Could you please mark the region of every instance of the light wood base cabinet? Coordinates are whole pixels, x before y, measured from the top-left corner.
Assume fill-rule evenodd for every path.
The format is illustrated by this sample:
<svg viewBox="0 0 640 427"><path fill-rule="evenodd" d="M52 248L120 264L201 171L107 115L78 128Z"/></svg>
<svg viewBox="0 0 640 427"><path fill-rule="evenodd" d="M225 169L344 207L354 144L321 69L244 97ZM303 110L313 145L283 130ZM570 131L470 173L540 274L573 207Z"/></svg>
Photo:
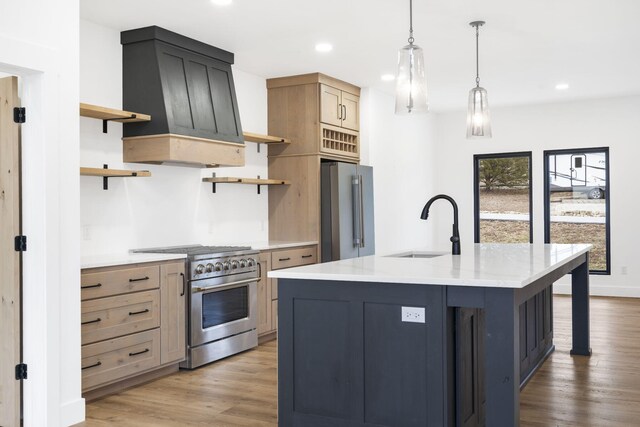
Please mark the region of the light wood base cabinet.
<svg viewBox="0 0 640 427"><path fill-rule="evenodd" d="M186 343L186 317L185 308L186 298L185 265L183 261L168 262L87 269L82 271L81 287L82 311L82 392L94 391L155 370L176 364L185 359Z"/></svg>
<svg viewBox="0 0 640 427"><path fill-rule="evenodd" d="M271 337L275 338L278 327L278 319L277 312L278 302L277 279L272 279L267 277L267 273L272 270L287 268L317 263L317 245L307 245L309 246L296 247L265 251L261 251L259 259L260 267L260 281L258 285L258 335L264 337L267 342Z"/></svg>
<svg viewBox="0 0 640 427"><path fill-rule="evenodd" d="M178 362L184 360L186 355L186 290L187 285L184 270L184 263L172 263L160 265L161 289L161 322L160 326L161 338L161 364L167 364L173 362Z"/></svg>

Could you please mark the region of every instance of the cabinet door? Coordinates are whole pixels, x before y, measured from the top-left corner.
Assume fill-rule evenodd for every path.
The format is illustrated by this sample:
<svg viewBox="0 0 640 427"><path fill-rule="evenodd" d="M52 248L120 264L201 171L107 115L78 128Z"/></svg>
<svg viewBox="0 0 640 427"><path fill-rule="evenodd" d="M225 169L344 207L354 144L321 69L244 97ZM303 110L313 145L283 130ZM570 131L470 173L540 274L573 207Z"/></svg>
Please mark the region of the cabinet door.
<svg viewBox="0 0 640 427"><path fill-rule="evenodd" d="M359 130L359 97L351 94L347 92L342 92L341 101L343 106L342 119L342 127L347 128L353 130Z"/></svg>
<svg viewBox="0 0 640 427"><path fill-rule="evenodd" d="M321 113L320 120L321 122L337 126L342 126L342 114L341 91L332 87L320 83L320 88L321 94L320 98L321 106Z"/></svg>
<svg viewBox="0 0 640 427"><path fill-rule="evenodd" d="M184 360L186 348L186 317L185 304L188 293L186 279L184 275L184 263L178 263L164 264L160 266L161 286L161 363L164 364Z"/></svg>
<svg viewBox="0 0 640 427"><path fill-rule="evenodd" d="M270 262L271 254L268 252L260 254L259 262L260 268L260 280L258 283L258 322L257 329L259 335L271 332L272 330L271 280L267 277L267 273L270 269Z"/></svg>

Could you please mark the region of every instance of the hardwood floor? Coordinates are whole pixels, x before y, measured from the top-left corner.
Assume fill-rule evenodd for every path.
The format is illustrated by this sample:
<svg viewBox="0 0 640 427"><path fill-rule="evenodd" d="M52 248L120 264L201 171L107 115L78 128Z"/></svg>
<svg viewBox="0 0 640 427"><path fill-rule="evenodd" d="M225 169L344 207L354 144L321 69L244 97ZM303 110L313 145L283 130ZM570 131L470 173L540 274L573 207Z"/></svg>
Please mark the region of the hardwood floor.
<svg viewBox="0 0 640 427"><path fill-rule="evenodd" d="M556 350L527 385L521 395L521 426L640 426L640 299L606 298L591 298L591 344L594 352L591 358L569 356L571 337L570 321L571 311L570 297L554 296L554 321ZM253 350L193 371L185 371L87 404L87 421L79 425L87 427L122 426L277 426L277 377L276 342L272 341Z"/></svg>

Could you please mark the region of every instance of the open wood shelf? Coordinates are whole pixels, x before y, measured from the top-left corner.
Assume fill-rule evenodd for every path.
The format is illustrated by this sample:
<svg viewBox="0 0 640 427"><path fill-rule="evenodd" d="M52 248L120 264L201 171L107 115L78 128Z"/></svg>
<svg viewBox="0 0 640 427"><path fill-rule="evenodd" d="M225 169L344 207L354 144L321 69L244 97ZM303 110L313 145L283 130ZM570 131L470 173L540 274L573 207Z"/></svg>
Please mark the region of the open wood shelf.
<svg viewBox="0 0 640 427"><path fill-rule="evenodd" d="M100 168L80 167L80 176L86 176L103 177L103 189L108 191L108 179L111 178L122 177L120 178L133 177L150 177L152 172L145 170L129 170L109 169L106 164L104 168Z"/></svg>
<svg viewBox="0 0 640 427"><path fill-rule="evenodd" d="M144 170L140 171L124 170L110 169L98 168L80 167L80 175L85 176L112 177L151 177L151 172Z"/></svg>
<svg viewBox="0 0 640 427"><path fill-rule="evenodd" d="M80 116L104 120L123 122L142 122L151 120L151 116L144 114L115 109L88 104L80 103Z"/></svg>
<svg viewBox="0 0 640 427"><path fill-rule="evenodd" d="M203 182L216 183L231 183L242 184L265 185L289 185L290 181L285 180L269 179L244 178L228 177L215 177L213 178L203 178Z"/></svg>
<svg viewBox="0 0 640 427"><path fill-rule="evenodd" d="M103 132L107 134L107 123L110 121L114 121L122 123L143 122L147 122L151 120L151 116L146 114L138 113L104 107L84 103L80 103L80 116L102 120L103 122Z"/></svg>
<svg viewBox="0 0 640 427"><path fill-rule="evenodd" d="M203 178L202 181L208 183L212 183L212 192L215 193L216 191L216 184L222 183L229 184L248 184L257 185L257 193L260 194L260 187L263 185L290 185L290 181L286 180L272 179L248 178L230 177L213 177L211 178Z"/></svg>
<svg viewBox="0 0 640 427"><path fill-rule="evenodd" d="M272 144L281 144L279 143L289 144L290 140L285 138L274 136L265 135L248 132L243 132L243 135L246 142L250 142Z"/></svg>

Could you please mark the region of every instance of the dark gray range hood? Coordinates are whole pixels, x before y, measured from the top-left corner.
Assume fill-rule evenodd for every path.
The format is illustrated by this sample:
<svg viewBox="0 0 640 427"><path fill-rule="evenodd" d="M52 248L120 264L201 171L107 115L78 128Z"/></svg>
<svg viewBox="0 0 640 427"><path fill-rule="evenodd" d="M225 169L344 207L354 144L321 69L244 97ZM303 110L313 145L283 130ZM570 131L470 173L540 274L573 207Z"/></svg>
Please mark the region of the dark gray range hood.
<svg viewBox="0 0 640 427"><path fill-rule="evenodd" d="M231 53L156 26L121 32L121 42L123 49L123 109L130 111L139 111L152 116L151 122L125 124L123 132L123 156L125 162L160 164L181 164L195 166L244 166L244 143L231 67L235 56Z"/></svg>

